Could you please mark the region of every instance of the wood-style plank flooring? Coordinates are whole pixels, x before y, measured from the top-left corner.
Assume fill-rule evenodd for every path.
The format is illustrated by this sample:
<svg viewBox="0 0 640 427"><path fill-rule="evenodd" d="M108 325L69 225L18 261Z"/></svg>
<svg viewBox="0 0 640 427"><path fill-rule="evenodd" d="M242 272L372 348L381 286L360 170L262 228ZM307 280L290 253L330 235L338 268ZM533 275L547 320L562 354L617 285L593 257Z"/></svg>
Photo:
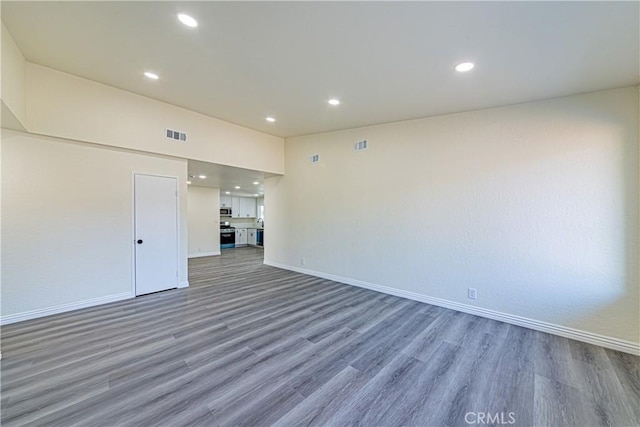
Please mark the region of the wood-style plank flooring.
<svg viewBox="0 0 640 427"><path fill-rule="evenodd" d="M1 425L94 426L204 426L323 425L346 426L452 426L477 425L507 423L518 426L555 426L638 425L640 418L640 358L495 321L262 265L262 249L246 248L223 251L223 256L190 260L190 287L2 327Z"/></svg>

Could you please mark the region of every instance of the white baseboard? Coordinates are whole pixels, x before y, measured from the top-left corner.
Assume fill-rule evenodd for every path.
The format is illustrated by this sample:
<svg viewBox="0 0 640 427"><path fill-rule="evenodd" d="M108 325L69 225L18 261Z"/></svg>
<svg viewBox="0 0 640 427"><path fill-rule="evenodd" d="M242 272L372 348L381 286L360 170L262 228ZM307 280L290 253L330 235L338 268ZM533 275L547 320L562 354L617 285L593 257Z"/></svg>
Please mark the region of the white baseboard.
<svg viewBox="0 0 640 427"><path fill-rule="evenodd" d="M80 309L109 303L132 298L136 296L129 292L95 298L87 300L70 303L19 313L4 316L0 317L0 325L4 325L47 316Z"/></svg>
<svg viewBox="0 0 640 427"><path fill-rule="evenodd" d="M428 296L421 294L340 276L292 266L271 262L265 260L263 264L326 279L383 293L413 300L446 308L504 322L515 325L568 338L620 351L640 356L640 344L629 341L597 334L559 325L479 307Z"/></svg>
<svg viewBox="0 0 640 427"><path fill-rule="evenodd" d="M221 255L221 252L219 251L215 252L211 252L201 253L190 254L189 253L188 258L197 258L201 257L214 256Z"/></svg>
<svg viewBox="0 0 640 427"><path fill-rule="evenodd" d="M185 288L189 286L189 282L187 281L183 281L179 283L178 288Z"/></svg>

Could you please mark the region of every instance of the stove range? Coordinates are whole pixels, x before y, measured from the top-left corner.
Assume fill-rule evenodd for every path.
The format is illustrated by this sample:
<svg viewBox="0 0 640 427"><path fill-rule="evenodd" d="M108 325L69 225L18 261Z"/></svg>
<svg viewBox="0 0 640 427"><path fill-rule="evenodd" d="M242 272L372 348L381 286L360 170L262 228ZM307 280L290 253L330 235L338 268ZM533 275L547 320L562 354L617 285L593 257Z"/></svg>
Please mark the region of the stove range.
<svg viewBox="0 0 640 427"><path fill-rule="evenodd" d="M220 228L220 245L221 249L224 248L235 248L235 228L230 226L226 224L221 223Z"/></svg>

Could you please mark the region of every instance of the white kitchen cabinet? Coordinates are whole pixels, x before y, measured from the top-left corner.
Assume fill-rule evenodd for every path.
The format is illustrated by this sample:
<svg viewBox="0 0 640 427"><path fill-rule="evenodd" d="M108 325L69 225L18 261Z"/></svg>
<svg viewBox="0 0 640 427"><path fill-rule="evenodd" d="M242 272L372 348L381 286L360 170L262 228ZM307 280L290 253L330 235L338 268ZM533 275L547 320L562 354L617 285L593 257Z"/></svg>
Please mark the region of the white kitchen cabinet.
<svg viewBox="0 0 640 427"><path fill-rule="evenodd" d="M238 246L247 245L248 243L247 229L240 229L236 228L236 234L235 245Z"/></svg>
<svg viewBox="0 0 640 427"><path fill-rule="evenodd" d="M232 206L232 198L229 196L220 196L220 207L223 208L231 208Z"/></svg>
<svg viewBox="0 0 640 427"><path fill-rule="evenodd" d="M241 211L240 202L241 198L237 197L232 197L232 217L235 218L240 218L240 209Z"/></svg>
<svg viewBox="0 0 640 427"><path fill-rule="evenodd" d="M251 245L256 246L257 244L257 230L255 229L247 229L248 239L248 244Z"/></svg>
<svg viewBox="0 0 640 427"><path fill-rule="evenodd" d="M232 218L256 218L256 200L252 198L236 197L232 197Z"/></svg>
<svg viewBox="0 0 640 427"><path fill-rule="evenodd" d="M252 218L256 218L256 199L250 198L241 198L240 207L241 217Z"/></svg>

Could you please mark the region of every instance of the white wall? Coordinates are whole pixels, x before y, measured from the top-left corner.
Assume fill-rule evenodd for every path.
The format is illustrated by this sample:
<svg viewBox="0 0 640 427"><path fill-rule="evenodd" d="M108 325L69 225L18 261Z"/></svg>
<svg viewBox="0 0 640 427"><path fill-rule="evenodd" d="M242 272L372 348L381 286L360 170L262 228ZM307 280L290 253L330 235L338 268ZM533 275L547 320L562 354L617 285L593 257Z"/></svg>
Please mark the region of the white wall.
<svg viewBox="0 0 640 427"><path fill-rule="evenodd" d="M411 295L426 296L474 308L509 314L587 332L630 342L632 347L640 341L640 316L638 274L638 87L631 87L533 103L288 139L285 143L287 175L265 180L268 235L265 262L368 285L379 285ZM370 149L354 153L353 142L368 138ZM466 299L468 287L478 288L477 301ZM310 164L310 155L320 154L320 164Z"/></svg>
<svg viewBox="0 0 640 427"><path fill-rule="evenodd" d="M149 152L279 174L284 173L284 143L282 138L269 135L178 107L31 63L27 63L26 93L28 120L27 128L29 132ZM187 143L176 142L165 138L165 131L167 127L188 133Z"/></svg>
<svg viewBox="0 0 640 427"><path fill-rule="evenodd" d="M40 315L81 306L85 303L105 302L132 296L133 215L132 172L177 176L179 180L180 226L180 282L187 285L187 204L186 189L187 161L164 158L17 132L2 130L2 253L2 321L19 320L33 314Z"/></svg>
<svg viewBox="0 0 640 427"><path fill-rule="evenodd" d="M1 28L1 78L2 122L3 127L9 127L14 128L18 127L23 128L26 121L26 108L25 97L26 61L6 27L2 23Z"/></svg>
<svg viewBox="0 0 640 427"><path fill-rule="evenodd" d="M9 322L119 299L130 295L132 266L131 173L135 171L178 176L180 189L180 285L187 286L187 163L183 159L191 159L279 174L284 172L284 140L181 108L27 62L6 29L2 25L2 126L3 130L2 185L2 322ZM166 126L188 133L188 143L177 143L163 137ZM11 132L7 128L30 133Z"/></svg>
<svg viewBox="0 0 640 427"><path fill-rule="evenodd" d="M216 255L220 254L220 244L219 201L220 193L218 188L188 186L188 253L190 258L193 257Z"/></svg>

